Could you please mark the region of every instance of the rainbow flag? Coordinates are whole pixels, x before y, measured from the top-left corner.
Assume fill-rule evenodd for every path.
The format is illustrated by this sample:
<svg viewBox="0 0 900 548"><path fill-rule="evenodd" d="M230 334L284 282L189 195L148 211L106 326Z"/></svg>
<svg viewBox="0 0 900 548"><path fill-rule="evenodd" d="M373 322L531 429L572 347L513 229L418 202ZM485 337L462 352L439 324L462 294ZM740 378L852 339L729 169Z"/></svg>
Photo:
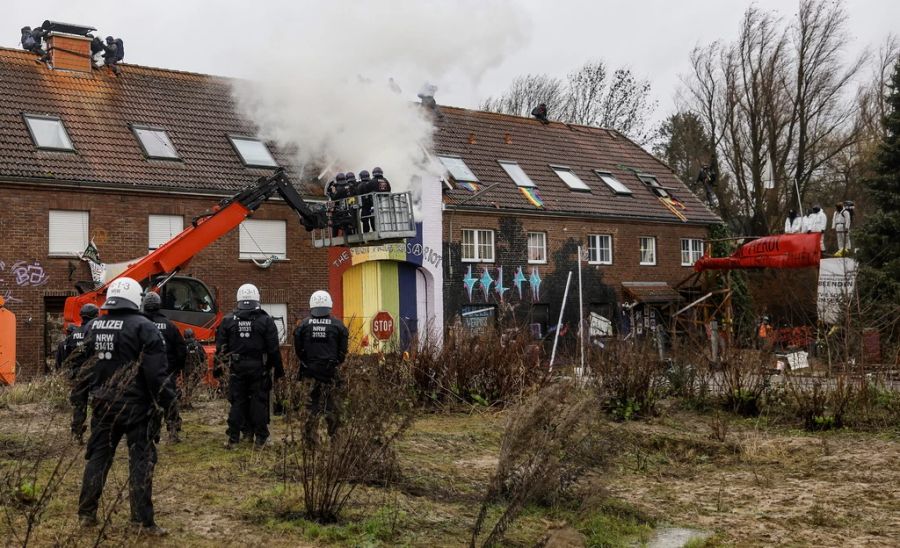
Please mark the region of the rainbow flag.
<svg viewBox="0 0 900 548"><path fill-rule="evenodd" d="M539 208L544 208L543 200L537 188L535 187L530 188L524 187L519 187L520 192L525 196L534 207Z"/></svg>
<svg viewBox="0 0 900 548"><path fill-rule="evenodd" d="M456 182L457 187L463 189L467 190L474 193L478 191L479 187L476 183L466 182Z"/></svg>

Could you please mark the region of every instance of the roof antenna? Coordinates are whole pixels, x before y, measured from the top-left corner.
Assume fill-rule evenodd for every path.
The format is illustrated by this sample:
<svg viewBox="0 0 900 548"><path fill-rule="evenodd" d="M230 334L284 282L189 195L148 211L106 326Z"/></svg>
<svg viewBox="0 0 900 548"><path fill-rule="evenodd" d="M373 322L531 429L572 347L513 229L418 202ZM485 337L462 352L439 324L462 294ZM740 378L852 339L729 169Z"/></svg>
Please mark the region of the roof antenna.
<svg viewBox="0 0 900 548"><path fill-rule="evenodd" d="M550 121L547 116L548 114L548 109L546 103L541 103L531 111L531 115L541 122L542 124L547 125L551 122Z"/></svg>

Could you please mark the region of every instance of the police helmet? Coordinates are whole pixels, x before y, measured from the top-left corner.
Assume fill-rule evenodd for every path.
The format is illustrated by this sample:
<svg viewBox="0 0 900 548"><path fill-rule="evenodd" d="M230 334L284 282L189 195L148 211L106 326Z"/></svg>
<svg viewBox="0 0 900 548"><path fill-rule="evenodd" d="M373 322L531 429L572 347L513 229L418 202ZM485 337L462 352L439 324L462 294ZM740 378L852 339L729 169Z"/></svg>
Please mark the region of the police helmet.
<svg viewBox="0 0 900 548"><path fill-rule="evenodd" d="M109 44L113 44L114 42L114 38L111 36L107 36L105 39L106 43Z"/></svg>
<svg viewBox="0 0 900 548"><path fill-rule="evenodd" d="M383 172L382 168L378 167L374 167L372 171L372 176L375 177L379 177L383 176Z"/></svg>
<svg viewBox="0 0 900 548"><path fill-rule="evenodd" d="M309 301L310 311L311 315L315 317L321 317L328 316L331 312L333 305L332 297L326 290L318 290L312 294Z"/></svg>
<svg viewBox="0 0 900 548"><path fill-rule="evenodd" d="M143 291L140 285L136 280L126 277L120 277L111 282L107 289L107 298L101 309L105 310L128 309L138 311L140 308L141 299Z"/></svg>
<svg viewBox="0 0 900 548"><path fill-rule="evenodd" d="M99 308L95 304L91 303L87 303L81 307L79 314L83 322L85 322L95 318L99 315Z"/></svg>
<svg viewBox="0 0 900 548"><path fill-rule="evenodd" d="M366 181L370 180L370 173L366 170L362 170L359 174L359 180L362 181Z"/></svg>
<svg viewBox="0 0 900 548"><path fill-rule="evenodd" d="M185 329L183 334L185 339L190 340L194 338L194 331L190 328L186 328L188 329Z"/></svg>
<svg viewBox="0 0 900 548"><path fill-rule="evenodd" d="M160 295L153 291L148 291L144 296L142 302L142 309L146 312L156 311L160 309L162 304Z"/></svg>
<svg viewBox="0 0 900 548"><path fill-rule="evenodd" d="M240 310L251 310L260 308L260 294L258 288L252 284L244 284L238 289L236 298L237 302L237 308Z"/></svg>
<svg viewBox="0 0 900 548"><path fill-rule="evenodd" d="M339 184L342 182L346 180L346 174L342 172L338 173L335 177L335 181Z"/></svg>

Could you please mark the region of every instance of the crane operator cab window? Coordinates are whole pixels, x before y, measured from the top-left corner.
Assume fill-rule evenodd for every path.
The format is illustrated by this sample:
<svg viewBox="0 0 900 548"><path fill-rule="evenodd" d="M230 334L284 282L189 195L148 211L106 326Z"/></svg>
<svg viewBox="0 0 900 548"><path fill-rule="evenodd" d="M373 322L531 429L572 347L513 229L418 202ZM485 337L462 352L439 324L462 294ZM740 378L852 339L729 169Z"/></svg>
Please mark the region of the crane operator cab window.
<svg viewBox="0 0 900 548"><path fill-rule="evenodd" d="M159 290L162 302L162 310L170 320L196 325L203 325L215 318L217 311L215 302L207 286L197 279L182 277L174 277L166 282Z"/></svg>

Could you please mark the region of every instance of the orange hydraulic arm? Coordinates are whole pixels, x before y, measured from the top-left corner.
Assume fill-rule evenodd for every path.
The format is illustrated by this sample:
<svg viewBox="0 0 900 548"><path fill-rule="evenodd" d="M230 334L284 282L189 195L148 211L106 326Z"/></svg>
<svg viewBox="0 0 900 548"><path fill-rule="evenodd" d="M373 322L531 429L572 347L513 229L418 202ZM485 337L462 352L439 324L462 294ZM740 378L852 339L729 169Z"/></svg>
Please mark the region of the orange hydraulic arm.
<svg viewBox="0 0 900 548"><path fill-rule="evenodd" d="M235 228L272 195L277 193L298 213L301 222L308 231L328 226L324 210L313 210L305 203L284 173L280 168L273 176L260 178L256 183L243 189L233 197L223 200L210 211L193 220L186 229L148 255L136 261L117 277L126 276L139 281L148 281L155 276L177 272L185 267L195 255ZM92 291L66 299L64 314L66 324L80 324L79 311L84 304L92 303L100 306L104 302L106 290L111 280L107 280L106 284ZM202 340L211 336L215 326L198 326L206 333L196 332L197 338Z"/></svg>

